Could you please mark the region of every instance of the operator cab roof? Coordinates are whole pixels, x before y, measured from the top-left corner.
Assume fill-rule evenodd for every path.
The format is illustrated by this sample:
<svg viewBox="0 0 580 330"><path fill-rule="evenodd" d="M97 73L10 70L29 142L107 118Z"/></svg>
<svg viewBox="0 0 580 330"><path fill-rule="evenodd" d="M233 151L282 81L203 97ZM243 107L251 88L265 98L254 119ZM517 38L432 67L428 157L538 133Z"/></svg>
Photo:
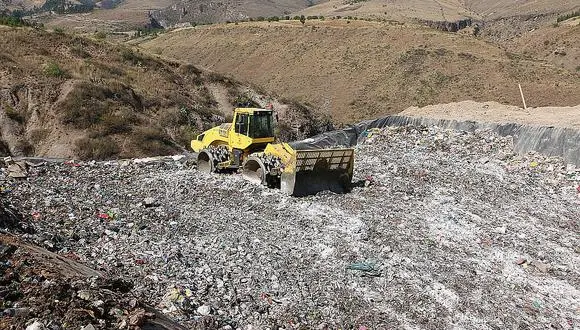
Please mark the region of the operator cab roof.
<svg viewBox="0 0 580 330"><path fill-rule="evenodd" d="M235 111L239 113L244 113L252 115L255 113L253 112L271 112L273 111L269 109L255 108L236 108Z"/></svg>

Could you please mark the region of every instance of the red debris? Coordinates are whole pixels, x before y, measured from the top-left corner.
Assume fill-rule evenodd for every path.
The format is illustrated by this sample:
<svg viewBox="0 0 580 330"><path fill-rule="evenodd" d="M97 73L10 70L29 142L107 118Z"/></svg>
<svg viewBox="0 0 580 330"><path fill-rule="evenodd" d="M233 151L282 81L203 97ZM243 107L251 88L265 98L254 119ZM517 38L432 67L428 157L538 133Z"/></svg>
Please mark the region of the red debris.
<svg viewBox="0 0 580 330"><path fill-rule="evenodd" d="M514 262L518 265L522 265L522 264L526 263L527 260L524 258L519 258Z"/></svg>

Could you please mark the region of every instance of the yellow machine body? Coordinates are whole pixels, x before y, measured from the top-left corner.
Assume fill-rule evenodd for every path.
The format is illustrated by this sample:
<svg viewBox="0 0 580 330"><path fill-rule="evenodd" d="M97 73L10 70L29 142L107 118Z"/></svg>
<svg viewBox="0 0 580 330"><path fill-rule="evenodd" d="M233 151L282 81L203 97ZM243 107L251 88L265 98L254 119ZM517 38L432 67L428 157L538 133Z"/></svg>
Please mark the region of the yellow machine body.
<svg viewBox="0 0 580 330"><path fill-rule="evenodd" d="M248 108L236 108L234 112L233 123L226 123L210 129L199 135L196 140L191 140L191 147L195 152L199 152L203 149L212 146L224 145L229 149L247 150L254 145L260 145L274 142L273 132L268 136L256 138L249 137L248 134L243 134L244 131L248 132L250 129L251 118L259 113L264 114L271 115L271 110ZM236 124L243 124L243 129L236 129ZM242 116L247 116L248 120L243 122Z"/></svg>
<svg viewBox="0 0 580 330"><path fill-rule="evenodd" d="M288 143L274 143L272 116L272 110L248 108L236 108L234 112L234 118L232 123L223 124L208 130L201 134L191 142L191 147L198 154L197 161L199 170L209 172L220 170L241 168L244 178L253 182L279 188L285 193L295 196L303 196L325 190L329 190L339 193L349 191L352 179L354 163L354 152L353 148L334 149L295 150Z"/></svg>

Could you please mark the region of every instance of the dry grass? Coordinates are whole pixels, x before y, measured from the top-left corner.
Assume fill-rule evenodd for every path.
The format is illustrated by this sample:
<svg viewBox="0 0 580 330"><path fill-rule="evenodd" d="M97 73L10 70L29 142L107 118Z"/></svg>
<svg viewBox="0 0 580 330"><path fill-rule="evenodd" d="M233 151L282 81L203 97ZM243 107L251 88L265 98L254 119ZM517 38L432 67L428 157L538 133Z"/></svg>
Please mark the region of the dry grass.
<svg viewBox="0 0 580 330"><path fill-rule="evenodd" d="M494 100L503 103L519 105L521 101L517 86L519 82L527 92L529 106L557 105L562 106L580 104L580 77L576 71L554 67L528 56L513 56L489 42L466 35L445 33L414 25L391 25L387 23L337 20L322 21L312 21L303 26L298 22L256 22L198 27L169 33L141 45L146 49L163 49L163 55L210 67L218 72L230 74L235 79L252 82L279 95L312 104L315 109L332 116L334 120L344 123L398 112L410 106L452 102L472 99L478 101Z"/></svg>

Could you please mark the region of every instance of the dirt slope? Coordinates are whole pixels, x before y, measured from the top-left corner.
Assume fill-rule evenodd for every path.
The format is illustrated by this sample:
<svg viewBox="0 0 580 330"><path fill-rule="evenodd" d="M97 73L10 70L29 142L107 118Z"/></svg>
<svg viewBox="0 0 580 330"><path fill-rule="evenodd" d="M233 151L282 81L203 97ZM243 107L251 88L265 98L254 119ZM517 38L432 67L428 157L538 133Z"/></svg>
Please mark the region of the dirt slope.
<svg viewBox="0 0 580 330"><path fill-rule="evenodd" d="M143 48L166 56L190 61L222 73L230 73L237 79L258 84L282 97L298 98L333 116L337 121L348 122L398 112L410 106L453 102L462 100L493 101L516 105L521 104L517 83L521 83L526 93L529 106L567 106L580 104L580 73L551 65L547 61L506 51L486 41L465 35L445 33L414 25L390 25L386 23L337 20L310 20L303 26L298 22L224 24L200 27L169 33L142 44ZM575 26L562 27L562 33L575 30Z"/></svg>
<svg viewBox="0 0 580 330"><path fill-rule="evenodd" d="M69 35L24 28L15 29L0 27L0 122L2 147L14 155L31 155L52 157L109 158L167 154L188 148L190 139L196 134L222 121L231 114L232 105L252 101L260 107L275 101L281 123L291 117L293 126L288 123L287 138L295 138L319 132L317 117L311 115L308 108L295 103L279 103L273 98L215 73L200 70L192 65L157 59L126 47Z"/></svg>
<svg viewBox="0 0 580 330"><path fill-rule="evenodd" d="M580 129L580 105L572 107L543 107L522 109L522 107L502 105L496 102L489 102L481 103L470 101L464 101L455 103L445 104L431 105L420 108L416 107L411 107L401 112L401 115L463 121L471 121L493 123L514 123L541 126L548 126Z"/></svg>

